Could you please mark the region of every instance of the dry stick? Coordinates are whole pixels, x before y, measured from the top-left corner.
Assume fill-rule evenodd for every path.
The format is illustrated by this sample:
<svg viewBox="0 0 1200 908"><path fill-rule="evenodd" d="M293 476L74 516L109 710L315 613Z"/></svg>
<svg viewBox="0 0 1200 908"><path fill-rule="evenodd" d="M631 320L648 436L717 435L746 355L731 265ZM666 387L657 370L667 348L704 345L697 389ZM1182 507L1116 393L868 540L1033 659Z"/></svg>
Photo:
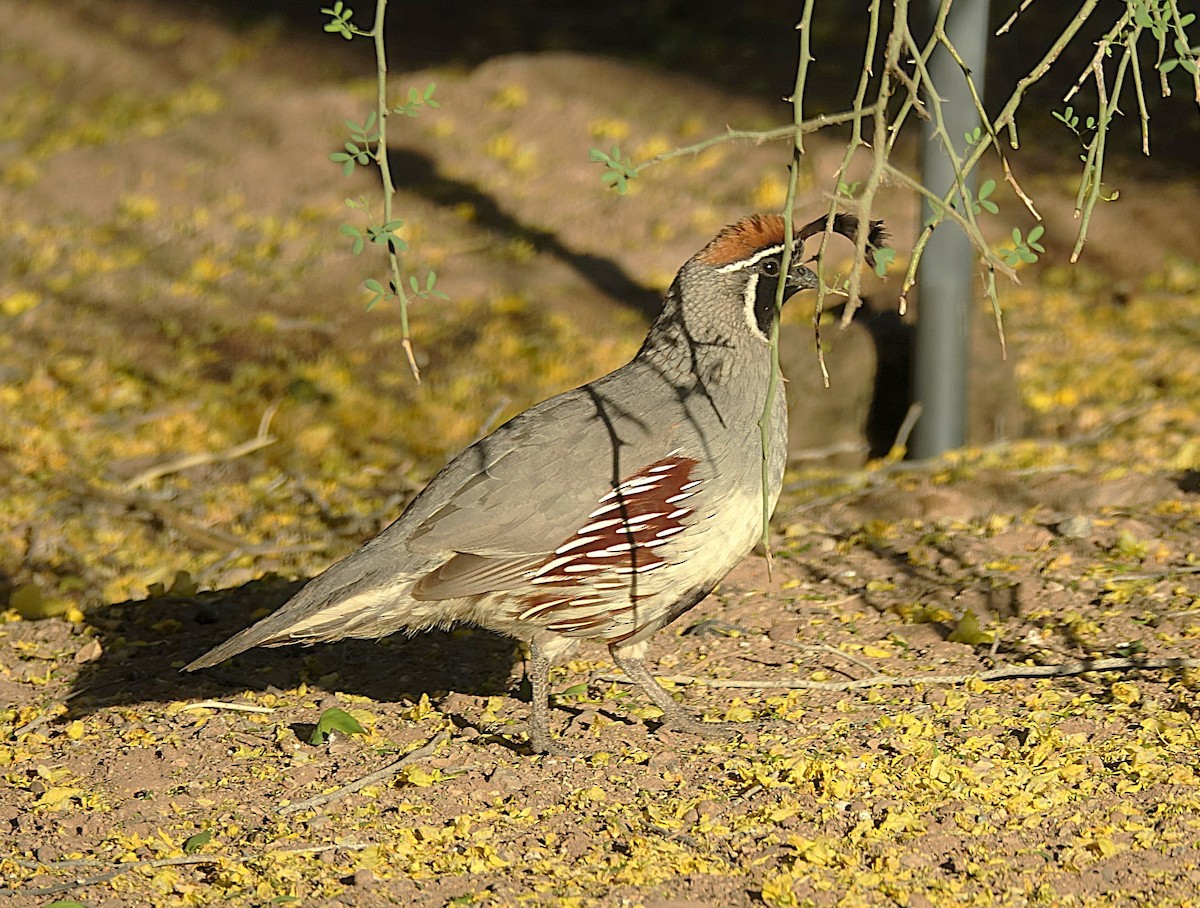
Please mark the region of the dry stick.
<svg viewBox="0 0 1200 908"><path fill-rule="evenodd" d="M899 457L907 450L907 442L923 410L923 405L919 402L915 402L910 405L900 426L889 452L897 452Z"/></svg>
<svg viewBox="0 0 1200 908"><path fill-rule="evenodd" d="M834 443L824 447L798 450L788 452L788 464L824 460L839 454L856 454L865 452L867 448L866 442L858 442L845 441Z"/></svg>
<svg viewBox="0 0 1200 908"><path fill-rule="evenodd" d="M996 36L1004 35L1016 21L1020 14L1024 12L1034 0L1022 0L1021 5L997 31Z"/></svg>
<svg viewBox="0 0 1200 908"><path fill-rule="evenodd" d="M210 864L219 863L224 856L191 855L179 857L116 863L97 859L70 859L50 862L32 861L14 858L11 863L26 869L64 870L87 867L110 867L108 871L95 877L70 881L40 890L14 889L0 889L0 895L46 896L109 880L122 873L135 868ZM378 843L347 843L286 849L272 849L260 852L246 852L228 857L232 860L244 861L268 855L285 854L317 854L330 851L356 851L373 847Z"/></svg>
<svg viewBox="0 0 1200 908"><path fill-rule="evenodd" d="M957 675L925 675L903 676L877 675L867 678L844 682L795 681L776 679L742 680L705 678L688 675L658 676L660 680L678 684L696 684L715 688L841 691L879 687L912 687L925 684L938 685L957 685L976 680L983 682L1024 678L1048 678L1078 675L1092 672L1153 670L1200 667L1200 659L1180 657L1165 657L1144 659L1115 658L1088 660L1048 666L1015 666ZM624 675L601 675L597 680L631 683Z"/></svg>
<svg viewBox="0 0 1200 908"><path fill-rule="evenodd" d="M246 455L274 443L276 439L269 435L270 424L283 399L277 399L267 406L260 421L256 435L253 439L218 452L204 452L182 456L147 469L130 480L122 487L122 491L130 492L157 479L192 467L220 461L230 461Z"/></svg>
<svg viewBox="0 0 1200 908"><path fill-rule="evenodd" d="M180 711L186 711L198 709L205 709L226 710L253 713L269 714L275 712L274 708L257 705L211 700L205 700L183 706Z"/></svg>
<svg viewBox="0 0 1200 908"><path fill-rule="evenodd" d="M119 864L104 873L91 877L69 881L41 889L4 888L0 889L0 896L11 896L16 895L42 897L53 895L79 888L105 882L132 869L145 867L152 868L171 866L219 863L219 858L193 855L180 857L129 862ZM82 862L62 862L62 866L87 866ZM19 866L28 866L28 862L17 861ZM59 866L53 864L37 866Z"/></svg>
<svg viewBox="0 0 1200 908"><path fill-rule="evenodd" d="M354 793L369 785L384 781L394 776L405 766L430 756L440 745L450 737L448 732L442 731L425 745L407 754L386 766L333 791L301 801L281 806L276 812L280 815L288 815L299 811L322 806Z"/></svg>
<svg viewBox="0 0 1200 908"><path fill-rule="evenodd" d="M220 461L230 461L246 455L274 443L276 438L269 436L252 439L221 451L211 452L203 452L182 456L148 469L137 475L121 488L126 492L131 492L159 478L194 467Z"/></svg>
<svg viewBox="0 0 1200 908"><path fill-rule="evenodd" d="M850 653L845 652L831 645L823 643L813 644L797 644L785 643L784 645L811 652L824 652L845 660L869 672L871 676L881 676L881 672L867 661Z"/></svg>

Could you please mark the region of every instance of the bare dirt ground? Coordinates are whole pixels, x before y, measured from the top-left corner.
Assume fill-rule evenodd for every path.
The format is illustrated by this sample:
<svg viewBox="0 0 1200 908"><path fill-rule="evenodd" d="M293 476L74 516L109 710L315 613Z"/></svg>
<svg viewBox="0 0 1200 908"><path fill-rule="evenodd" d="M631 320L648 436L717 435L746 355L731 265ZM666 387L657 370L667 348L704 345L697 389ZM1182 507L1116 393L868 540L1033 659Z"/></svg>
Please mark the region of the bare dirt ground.
<svg viewBox="0 0 1200 908"><path fill-rule="evenodd" d="M863 459L875 353L866 331L829 332L833 390L818 390L800 300L787 327L796 464L775 520L773 573L757 554L655 643L650 657L687 707L739 730L724 741L699 741L666 729L596 647L554 670L555 720L575 758L529 756L522 735L528 695L516 646L476 630L252 653L193 677L178 667L287 598L299 583L385 526L440 464L487 425L622 362L638 345L647 312L680 263L726 222L782 203L780 149L727 145L652 172L623 200L603 193L587 148L619 141L639 158L735 126L771 125L781 111L651 68L575 54L512 56L397 75L402 87L436 81L443 109L405 124L395 158L412 261L436 268L449 299L413 312L424 385L407 376L392 311L365 313L356 288L367 266L339 245L344 196L372 191L365 175L344 182L326 158L370 97L368 73L325 40L138 4L0 4L7 37L0 51L0 208L0 606L0 888L13 906L233 904L675 906L1187 905L1200 901L1199 674L1187 661L1200 658L1200 265L1190 212L1200 200L1195 178L1121 182L1121 201L1101 209L1084 267L1064 267L1073 185L1058 171L1030 161L1025 186L1040 192L1051 252L1004 296L1012 361L1000 361L981 308L972 446L930 463ZM322 805L294 809L434 742L435 747L391 776ZM329 705L351 711L367 732L309 744L313 724ZM813 141L805 200L816 208L838 146ZM912 200L882 199L900 250L911 238ZM887 310L889 285L872 285L877 307Z"/></svg>

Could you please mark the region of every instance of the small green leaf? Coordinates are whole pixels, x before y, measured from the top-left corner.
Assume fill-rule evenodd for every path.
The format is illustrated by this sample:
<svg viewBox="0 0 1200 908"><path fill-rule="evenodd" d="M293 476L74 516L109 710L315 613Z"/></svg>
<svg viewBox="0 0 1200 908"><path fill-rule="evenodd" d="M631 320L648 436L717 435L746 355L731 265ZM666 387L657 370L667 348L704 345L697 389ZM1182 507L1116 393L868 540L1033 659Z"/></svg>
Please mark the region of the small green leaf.
<svg viewBox="0 0 1200 908"><path fill-rule="evenodd" d="M887 270L894 261L896 253L895 249L888 247L875 250L874 256L875 260L874 267L875 273L881 278L886 276Z"/></svg>
<svg viewBox="0 0 1200 908"><path fill-rule="evenodd" d="M558 698L577 696L585 696L588 692L589 686L587 682L582 682L566 689L557 694Z"/></svg>
<svg viewBox="0 0 1200 908"><path fill-rule="evenodd" d="M996 187L996 182L992 179L987 179L980 187L978 193L978 197L981 201L988 198L994 191Z"/></svg>
<svg viewBox="0 0 1200 908"><path fill-rule="evenodd" d="M384 293L384 289L381 283L374 279L366 279L364 282L364 286L371 292L382 295Z"/></svg>
<svg viewBox="0 0 1200 908"><path fill-rule="evenodd" d="M355 718L345 711L335 707L327 709L321 714L310 738L310 743L314 745L320 745L328 739L332 732L337 731L347 735L360 734L367 734Z"/></svg>
<svg viewBox="0 0 1200 908"><path fill-rule="evenodd" d="M1031 229L1027 237L1027 243L1040 251L1045 251L1035 244L1043 236L1045 229L1043 225L1039 224Z"/></svg>
<svg viewBox="0 0 1200 908"><path fill-rule="evenodd" d="M212 830L205 830L191 836L184 842L182 847L185 854L191 855L197 852L212 839Z"/></svg>

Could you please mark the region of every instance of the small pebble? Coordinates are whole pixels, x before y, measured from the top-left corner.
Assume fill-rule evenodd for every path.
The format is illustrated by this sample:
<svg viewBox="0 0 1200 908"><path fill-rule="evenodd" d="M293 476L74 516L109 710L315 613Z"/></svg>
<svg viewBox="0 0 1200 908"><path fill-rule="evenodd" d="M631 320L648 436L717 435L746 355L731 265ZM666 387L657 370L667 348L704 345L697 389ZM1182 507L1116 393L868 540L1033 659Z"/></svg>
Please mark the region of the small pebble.
<svg viewBox="0 0 1200 908"><path fill-rule="evenodd" d="M1067 538L1086 538L1092 535L1094 524L1091 518L1081 515L1076 515L1059 522L1056 528L1060 535Z"/></svg>
<svg viewBox="0 0 1200 908"><path fill-rule="evenodd" d="M353 873L352 881L355 886L367 886L372 884L376 881L376 877L372 870L365 868L360 868Z"/></svg>

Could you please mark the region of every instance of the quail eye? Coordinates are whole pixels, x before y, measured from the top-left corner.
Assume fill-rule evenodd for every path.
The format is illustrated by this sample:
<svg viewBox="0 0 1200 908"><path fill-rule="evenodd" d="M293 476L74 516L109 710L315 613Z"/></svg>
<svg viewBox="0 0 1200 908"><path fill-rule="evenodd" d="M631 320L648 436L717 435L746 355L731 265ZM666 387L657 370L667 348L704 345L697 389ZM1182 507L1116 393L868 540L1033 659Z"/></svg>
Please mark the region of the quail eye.
<svg viewBox="0 0 1200 908"><path fill-rule="evenodd" d="M761 266L761 270L764 275L771 277L777 276L779 273L779 262L774 259L765 259Z"/></svg>

